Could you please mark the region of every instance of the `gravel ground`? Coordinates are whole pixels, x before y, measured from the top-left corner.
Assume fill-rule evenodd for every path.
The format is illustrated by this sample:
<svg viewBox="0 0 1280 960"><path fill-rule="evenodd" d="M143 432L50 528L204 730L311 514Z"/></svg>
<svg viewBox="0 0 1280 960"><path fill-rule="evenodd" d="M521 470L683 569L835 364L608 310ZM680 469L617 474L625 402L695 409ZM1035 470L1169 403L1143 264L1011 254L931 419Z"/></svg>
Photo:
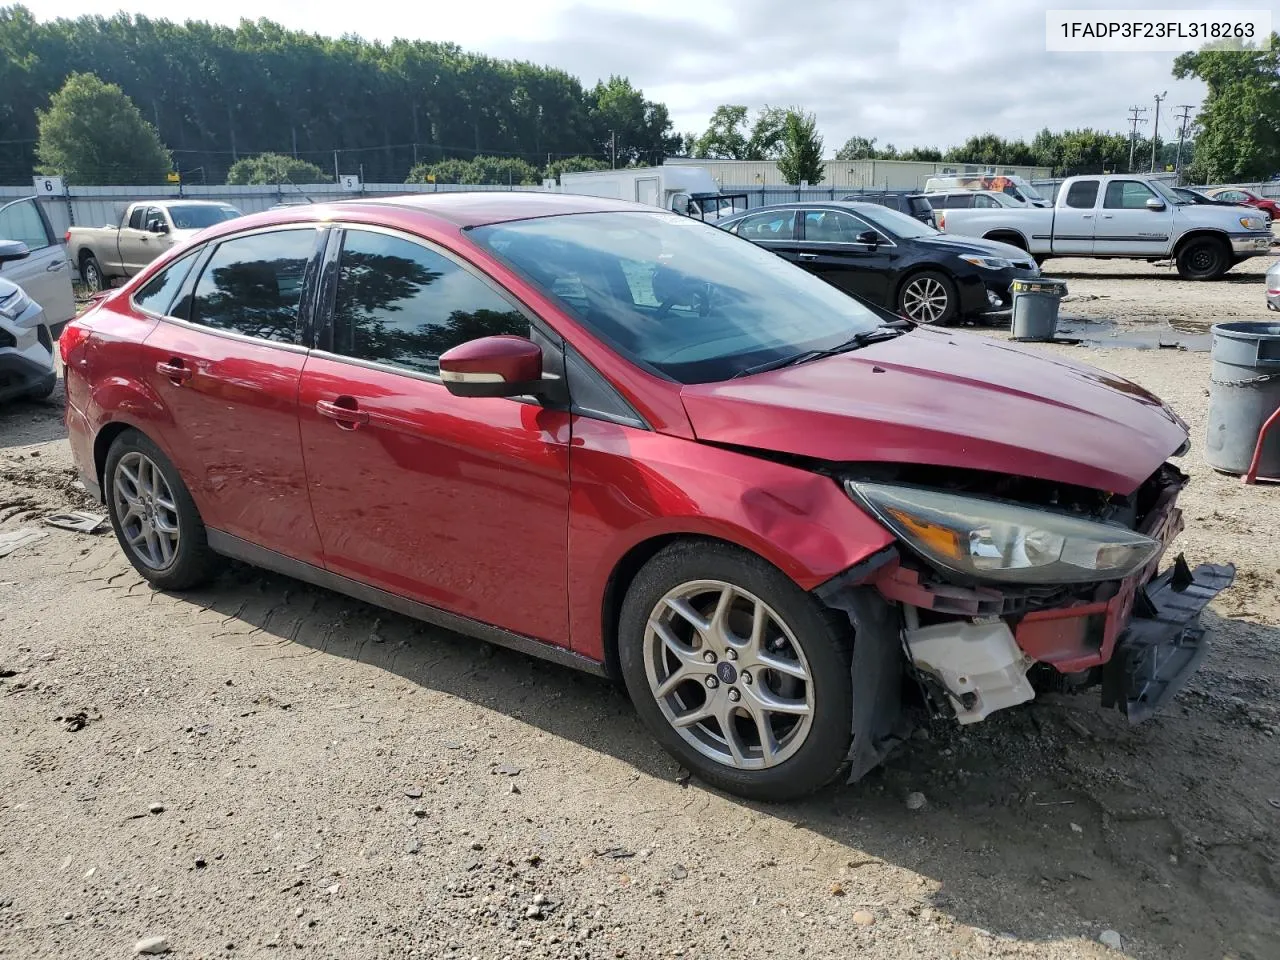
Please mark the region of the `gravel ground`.
<svg viewBox="0 0 1280 960"><path fill-rule="evenodd" d="M1210 608L1217 641L1204 670L1163 716L1135 729L1096 708L1096 695L1040 700L964 732L933 728L866 780L785 807L744 803L687 781L644 732L624 697L607 683L481 644L276 576L233 565L213 588L180 596L154 592L131 571L109 534L77 535L37 525L47 511L84 504L75 485L55 399L0 409L0 534L31 526L47 536L0 559L0 955L18 958L127 958L143 945L180 958L657 958L661 957L1088 958L1114 957L1261 960L1280 958L1280 768L1276 741L1280 603L1279 492L1212 473L1192 448L1182 544L1191 560L1233 560L1238 582ZM1182 283L1155 265L1056 261L1046 271L1067 278L1073 295L1063 312L1108 345L1229 318L1262 319L1262 260L1215 284ZM1044 346L1154 388L1203 436L1210 359L1203 352Z"/></svg>

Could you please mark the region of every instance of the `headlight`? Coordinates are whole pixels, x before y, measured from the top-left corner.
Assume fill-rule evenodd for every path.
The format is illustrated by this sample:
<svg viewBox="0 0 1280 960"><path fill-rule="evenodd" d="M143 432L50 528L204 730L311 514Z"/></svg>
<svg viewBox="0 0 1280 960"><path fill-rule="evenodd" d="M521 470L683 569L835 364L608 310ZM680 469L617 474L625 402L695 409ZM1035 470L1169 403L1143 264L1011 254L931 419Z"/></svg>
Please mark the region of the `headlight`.
<svg viewBox="0 0 1280 960"><path fill-rule="evenodd" d="M960 259L966 262L981 268L996 270L1005 269L1012 267L1012 262L1004 258L973 255L960 255Z"/></svg>
<svg viewBox="0 0 1280 960"><path fill-rule="evenodd" d="M928 490L846 480L845 487L852 497L867 506L884 525L917 551L945 569L969 577L1017 583L1068 583L1123 579L1138 570L1157 554L1162 544L1122 526L1081 519L1032 508Z"/></svg>
<svg viewBox="0 0 1280 960"><path fill-rule="evenodd" d="M30 307L32 301L23 289L19 288L6 298L0 301L0 315L13 322Z"/></svg>
<svg viewBox="0 0 1280 960"><path fill-rule="evenodd" d="M1239 222L1243 228L1250 230L1262 230L1267 229L1267 224L1262 218L1250 216L1251 217L1240 217Z"/></svg>

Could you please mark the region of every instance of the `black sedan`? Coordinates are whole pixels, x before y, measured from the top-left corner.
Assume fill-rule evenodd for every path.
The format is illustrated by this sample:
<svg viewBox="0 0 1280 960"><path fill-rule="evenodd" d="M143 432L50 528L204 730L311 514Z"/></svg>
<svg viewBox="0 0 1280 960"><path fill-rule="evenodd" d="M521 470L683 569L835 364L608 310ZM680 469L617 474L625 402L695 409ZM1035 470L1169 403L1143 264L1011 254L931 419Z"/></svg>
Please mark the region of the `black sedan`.
<svg viewBox="0 0 1280 960"><path fill-rule="evenodd" d="M1040 271L1028 253L1000 242L944 234L898 211L867 203L827 201L765 206L718 222L718 226L773 251L841 289L921 323L944 324L1007 308L1011 302L1010 285L1014 279L1036 277Z"/></svg>

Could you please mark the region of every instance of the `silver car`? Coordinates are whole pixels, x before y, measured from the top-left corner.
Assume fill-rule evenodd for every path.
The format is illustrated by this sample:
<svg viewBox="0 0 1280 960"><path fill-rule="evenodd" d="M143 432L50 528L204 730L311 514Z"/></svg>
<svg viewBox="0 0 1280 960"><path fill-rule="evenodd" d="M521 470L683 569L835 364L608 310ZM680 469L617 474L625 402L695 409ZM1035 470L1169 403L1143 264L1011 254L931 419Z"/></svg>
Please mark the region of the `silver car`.
<svg viewBox="0 0 1280 960"><path fill-rule="evenodd" d="M1266 277L1266 293L1267 305L1270 310L1280 311L1280 260L1269 267Z"/></svg>
<svg viewBox="0 0 1280 960"><path fill-rule="evenodd" d="M22 398L43 399L53 393L57 381L54 357L54 341L44 312L40 304L32 300L23 289L10 281L0 277L0 401ZM21 262L29 256L28 247L17 241L0 241L0 264Z"/></svg>

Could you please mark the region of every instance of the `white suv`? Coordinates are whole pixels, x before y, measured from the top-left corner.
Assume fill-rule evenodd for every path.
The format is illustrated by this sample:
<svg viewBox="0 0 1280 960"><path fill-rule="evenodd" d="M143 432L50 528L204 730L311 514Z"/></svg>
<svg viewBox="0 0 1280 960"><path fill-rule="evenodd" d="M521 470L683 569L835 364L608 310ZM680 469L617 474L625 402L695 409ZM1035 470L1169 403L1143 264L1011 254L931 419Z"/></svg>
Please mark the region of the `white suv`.
<svg viewBox="0 0 1280 960"><path fill-rule="evenodd" d="M43 309L20 286L0 277L0 402L23 397L42 399L52 394L57 382L52 334ZM0 265L24 260L30 255L26 246L17 242L0 240Z"/></svg>

